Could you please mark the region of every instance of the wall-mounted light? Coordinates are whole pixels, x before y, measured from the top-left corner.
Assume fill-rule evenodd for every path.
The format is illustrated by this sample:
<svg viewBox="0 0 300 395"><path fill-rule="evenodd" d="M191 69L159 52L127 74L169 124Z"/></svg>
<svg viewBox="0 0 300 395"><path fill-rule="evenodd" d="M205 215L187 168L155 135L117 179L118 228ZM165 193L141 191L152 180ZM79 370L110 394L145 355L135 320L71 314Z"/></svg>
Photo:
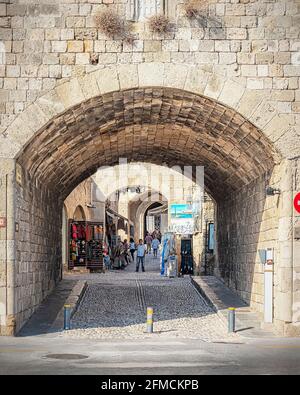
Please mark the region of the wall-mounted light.
<svg viewBox="0 0 300 395"><path fill-rule="evenodd" d="M267 197L268 196L280 195L281 193L280 189L277 189L269 186L266 190Z"/></svg>

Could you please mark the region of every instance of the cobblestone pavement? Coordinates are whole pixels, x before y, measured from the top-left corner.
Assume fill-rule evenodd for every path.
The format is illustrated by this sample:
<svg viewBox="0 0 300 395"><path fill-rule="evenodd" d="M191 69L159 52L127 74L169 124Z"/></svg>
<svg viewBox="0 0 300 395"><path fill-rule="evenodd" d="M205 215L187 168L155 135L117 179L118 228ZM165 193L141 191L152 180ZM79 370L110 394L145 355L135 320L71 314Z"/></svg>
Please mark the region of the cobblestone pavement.
<svg viewBox="0 0 300 395"><path fill-rule="evenodd" d="M102 274L84 275L88 282L88 288L72 321L72 329L61 336L85 338L106 339L144 339L156 337L179 338L191 338L205 341L236 340L238 335L228 335L226 327L223 322L206 303L191 283L190 276L172 279L160 276L159 260L150 255L146 258L146 273L135 273L135 264L131 263L124 271L112 271ZM154 334L146 334L146 309L150 306L154 308Z"/></svg>

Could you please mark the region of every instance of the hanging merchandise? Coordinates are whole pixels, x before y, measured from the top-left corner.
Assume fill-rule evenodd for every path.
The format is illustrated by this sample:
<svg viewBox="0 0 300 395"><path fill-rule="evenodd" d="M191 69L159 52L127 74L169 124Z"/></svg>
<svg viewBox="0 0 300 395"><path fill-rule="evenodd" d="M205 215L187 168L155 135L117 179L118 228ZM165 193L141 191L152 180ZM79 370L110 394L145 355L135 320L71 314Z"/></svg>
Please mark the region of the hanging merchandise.
<svg viewBox="0 0 300 395"><path fill-rule="evenodd" d="M78 236L77 225L75 222L73 225L72 223L72 238L73 240L77 240Z"/></svg>
<svg viewBox="0 0 300 395"><path fill-rule="evenodd" d="M94 235L95 240L102 240L103 238L103 226L97 225L95 225L94 228L94 233L95 237Z"/></svg>
<svg viewBox="0 0 300 395"><path fill-rule="evenodd" d="M75 267L85 267L93 271L103 270L103 239L104 235L103 228L103 223L82 221L75 221L69 220L69 230L70 240L69 244L70 248L69 255L69 270L71 270Z"/></svg>

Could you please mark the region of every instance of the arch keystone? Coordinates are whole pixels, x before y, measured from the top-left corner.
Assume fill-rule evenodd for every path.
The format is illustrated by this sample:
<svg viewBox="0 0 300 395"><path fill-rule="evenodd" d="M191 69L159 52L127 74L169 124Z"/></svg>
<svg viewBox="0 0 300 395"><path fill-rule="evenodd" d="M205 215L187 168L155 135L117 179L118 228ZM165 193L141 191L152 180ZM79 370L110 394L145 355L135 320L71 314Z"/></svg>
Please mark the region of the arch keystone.
<svg viewBox="0 0 300 395"><path fill-rule="evenodd" d="M95 77L99 88L102 95L103 94L121 90L120 89L120 85L116 66L112 66L114 67L108 67L103 69L97 70L94 74Z"/></svg>
<svg viewBox="0 0 300 395"><path fill-rule="evenodd" d="M164 71L165 65L162 63L143 63L138 65L139 83L140 87L157 86L163 86L164 75Z"/></svg>
<svg viewBox="0 0 300 395"><path fill-rule="evenodd" d="M123 90L131 89L136 88L139 86L139 82L138 69L137 65L133 65L133 64L129 65L121 64L123 65L118 65L117 72L118 70L118 76L120 84L120 88Z"/></svg>
<svg viewBox="0 0 300 395"><path fill-rule="evenodd" d="M189 69L188 66L182 65L166 64L164 70L164 86L167 87L179 89L184 89Z"/></svg>

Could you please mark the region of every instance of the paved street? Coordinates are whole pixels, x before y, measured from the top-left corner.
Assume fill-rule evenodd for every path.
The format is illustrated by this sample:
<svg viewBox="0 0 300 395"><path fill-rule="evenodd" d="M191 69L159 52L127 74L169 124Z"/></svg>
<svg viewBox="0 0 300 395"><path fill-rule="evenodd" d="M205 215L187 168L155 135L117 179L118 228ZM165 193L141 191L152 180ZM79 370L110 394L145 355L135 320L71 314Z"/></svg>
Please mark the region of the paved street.
<svg viewBox="0 0 300 395"><path fill-rule="evenodd" d="M84 297L72 321L73 329L63 335L67 337L95 338L100 339L138 339L163 337L164 338L192 338L204 341L214 341L219 340L234 341L238 339L238 335L228 335L226 326L195 289L192 284L189 276L172 279L160 276L160 259L155 259L151 254L146 257L146 273L135 273L135 264L131 263L125 270L108 272L104 275L90 275L86 277L89 285ZM154 335L146 334L146 307L154 307Z"/></svg>
<svg viewBox="0 0 300 395"><path fill-rule="evenodd" d="M171 340L163 339L125 340L121 341L81 339L66 339L56 336L43 336L20 338L0 337L0 374L51 374L60 375L64 374L105 375L123 374L121 375L154 374L169 375L173 374L182 375L224 374L228 375L243 374L256 374L260 375L277 374L300 374L300 339L278 339L241 342L241 344L228 344L224 342L206 343L198 340L184 339Z"/></svg>
<svg viewBox="0 0 300 395"><path fill-rule="evenodd" d="M70 275L71 278L87 278L89 286L73 321L73 330L66 332L58 331L40 334L30 333L29 328L19 337L0 337L0 374L36 374L73 375L77 374L92 375L134 375L138 374L157 375L210 375L257 374L261 375L278 374L300 374L300 340L277 338L251 339L238 335L228 336L222 322L206 303L191 284L188 277L175 279L162 278L159 274L159 262L148 257L145 273L134 273L135 267L132 263L125 271L115 271L105 274ZM155 333L151 335L145 333L145 309L150 303L155 309Z"/></svg>

